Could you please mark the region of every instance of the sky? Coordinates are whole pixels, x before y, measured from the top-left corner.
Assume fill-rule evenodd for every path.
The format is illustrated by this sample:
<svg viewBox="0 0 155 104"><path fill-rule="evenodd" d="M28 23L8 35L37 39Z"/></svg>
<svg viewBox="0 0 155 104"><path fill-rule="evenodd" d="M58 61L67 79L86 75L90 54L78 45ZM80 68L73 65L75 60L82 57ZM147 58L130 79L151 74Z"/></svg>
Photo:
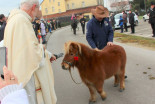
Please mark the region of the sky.
<svg viewBox="0 0 155 104"><path fill-rule="evenodd" d="M22 0L0 0L0 14L5 14L3 15L8 16L9 12L13 9L15 8L19 8L20 2ZM43 0L39 0L41 4L42 1Z"/></svg>

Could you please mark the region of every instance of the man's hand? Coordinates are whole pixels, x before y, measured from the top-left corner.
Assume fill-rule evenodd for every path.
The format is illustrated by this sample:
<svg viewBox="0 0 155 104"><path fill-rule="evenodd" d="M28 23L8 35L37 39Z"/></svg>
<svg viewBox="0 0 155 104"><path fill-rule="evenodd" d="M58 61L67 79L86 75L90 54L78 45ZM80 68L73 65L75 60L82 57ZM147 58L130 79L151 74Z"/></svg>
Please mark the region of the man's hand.
<svg viewBox="0 0 155 104"><path fill-rule="evenodd" d="M50 60L51 64L53 61L56 61L56 57L53 55Z"/></svg>
<svg viewBox="0 0 155 104"><path fill-rule="evenodd" d="M0 77L0 89L5 87L9 85L18 84L17 76L16 78L13 73L7 69L8 68L4 66L3 69L4 75L4 79L3 81Z"/></svg>
<svg viewBox="0 0 155 104"><path fill-rule="evenodd" d="M114 45L113 42L108 42L107 45L109 46L113 46Z"/></svg>
<svg viewBox="0 0 155 104"><path fill-rule="evenodd" d="M97 51L99 51L99 49L97 48L94 49Z"/></svg>

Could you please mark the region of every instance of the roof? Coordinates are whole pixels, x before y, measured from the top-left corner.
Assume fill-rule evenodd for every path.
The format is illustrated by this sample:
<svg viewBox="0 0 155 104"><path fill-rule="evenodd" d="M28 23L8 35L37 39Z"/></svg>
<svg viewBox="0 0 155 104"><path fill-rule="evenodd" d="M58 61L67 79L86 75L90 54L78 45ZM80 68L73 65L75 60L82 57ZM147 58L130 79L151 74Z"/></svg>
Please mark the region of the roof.
<svg viewBox="0 0 155 104"><path fill-rule="evenodd" d="M70 16L74 13L75 14L86 13L90 13L91 11L91 9L95 9L97 7L95 6L90 6L92 7L81 8L77 9L67 10L66 12L60 13L49 15L42 16L45 18L52 18L59 17Z"/></svg>
<svg viewBox="0 0 155 104"><path fill-rule="evenodd" d="M128 5L130 3L127 1L123 1L121 2L116 2L111 4L110 7L115 7L124 5Z"/></svg>

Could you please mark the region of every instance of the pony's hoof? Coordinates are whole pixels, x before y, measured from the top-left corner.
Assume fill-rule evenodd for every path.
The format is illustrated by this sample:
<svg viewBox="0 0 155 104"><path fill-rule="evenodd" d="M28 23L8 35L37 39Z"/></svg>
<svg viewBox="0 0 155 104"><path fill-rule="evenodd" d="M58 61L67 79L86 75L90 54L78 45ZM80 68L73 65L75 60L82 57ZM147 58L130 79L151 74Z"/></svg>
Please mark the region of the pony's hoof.
<svg viewBox="0 0 155 104"><path fill-rule="evenodd" d="M118 84L114 84L114 87L118 87L120 85Z"/></svg>
<svg viewBox="0 0 155 104"><path fill-rule="evenodd" d="M96 101L89 101L89 104L95 104Z"/></svg>
<svg viewBox="0 0 155 104"><path fill-rule="evenodd" d="M126 89L119 89L119 92L122 92Z"/></svg>
<svg viewBox="0 0 155 104"><path fill-rule="evenodd" d="M102 101L105 101L106 100L106 96L105 98L102 98Z"/></svg>

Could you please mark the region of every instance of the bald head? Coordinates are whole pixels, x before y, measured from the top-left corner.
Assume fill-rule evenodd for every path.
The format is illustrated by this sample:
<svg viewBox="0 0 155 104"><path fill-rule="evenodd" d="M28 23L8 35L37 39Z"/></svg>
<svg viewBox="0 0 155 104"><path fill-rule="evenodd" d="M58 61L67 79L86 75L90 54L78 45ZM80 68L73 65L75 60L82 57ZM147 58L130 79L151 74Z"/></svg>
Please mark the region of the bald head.
<svg viewBox="0 0 155 104"><path fill-rule="evenodd" d="M29 9L34 5L39 6L39 0L21 0L20 4L20 8Z"/></svg>
<svg viewBox="0 0 155 104"><path fill-rule="evenodd" d="M39 7L39 0L21 0L20 7L20 9L24 11L31 16L32 20L33 19L38 15Z"/></svg>

